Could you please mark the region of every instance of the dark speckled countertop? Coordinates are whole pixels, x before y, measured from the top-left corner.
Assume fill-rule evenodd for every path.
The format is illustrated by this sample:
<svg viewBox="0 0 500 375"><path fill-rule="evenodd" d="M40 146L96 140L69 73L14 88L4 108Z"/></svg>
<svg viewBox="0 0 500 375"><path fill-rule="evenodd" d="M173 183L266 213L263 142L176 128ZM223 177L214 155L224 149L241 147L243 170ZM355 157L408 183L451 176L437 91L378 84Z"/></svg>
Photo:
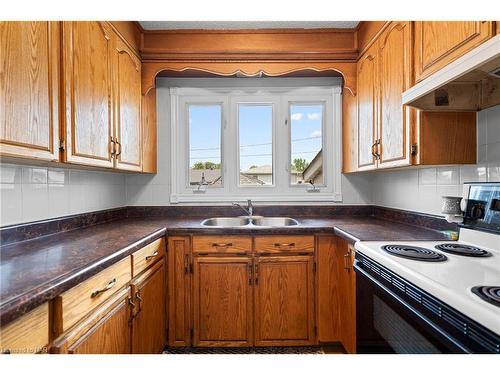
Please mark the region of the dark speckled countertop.
<svg viewBox="0 0 500 375"><path fill-rule="evenodd" d="M344 237L351 241L364 240L434 240L445 239L442 233L422 227L380 219L370 216L362 217L358 216L338 218L305 218L295 217L300 225L296 227L278 228L258 228L226 229L207 228L200 225L202 218L129 218L91 226L5 245L0 248L0 318L2 326L39 305L51 299L147 244L164 235L200 233L207 234L279 234L335 233Z"/></svg>

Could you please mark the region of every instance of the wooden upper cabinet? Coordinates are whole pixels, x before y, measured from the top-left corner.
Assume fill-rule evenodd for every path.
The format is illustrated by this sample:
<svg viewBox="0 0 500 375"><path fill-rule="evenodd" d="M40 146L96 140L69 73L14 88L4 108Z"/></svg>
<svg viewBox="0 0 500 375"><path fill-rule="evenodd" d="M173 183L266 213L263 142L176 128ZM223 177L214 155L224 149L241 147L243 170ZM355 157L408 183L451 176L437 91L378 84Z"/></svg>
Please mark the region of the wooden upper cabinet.
<svg viewBox="0 0 500 375"><path fill-rule="evenodd" d="M377 138L377 126L376 118L377 114L378 92L377 82L378 43L374 43L358 62L357 69L357 82L358 87L357 91L358 101L358 137L357 148L358 170L376 169L376 161L374 154L375 142Z"/></svg>
<svg viewBox="0 0 500 375"><path fill-rule="evenodd" d="M412 85L412 48L411 44L412 22L392 22L379 39L379 94L380 92L378 119L378 140L377 150L379 154L378 167L392 167L410 165L410 108L401 104L402 93Z"/></svg>
<svg viewBox="0 0 500 375"><path fill-rule="evenodd" d="M115 130L116 152L116 168L134 171L142 171L142 167L141 160L142 156L141 127L141 64L140 60L128 46L120 37L116 37L114 73L115 91L116 95L114 103L115 103L116 122Z"/></svg>
<svg viewBox="0 0 500 375"><path fill-rule="evenodd" d="M66 143L65 162L103 167L113 167L114 161L112 157L113 149L111 139L113 132L112 74L113 52L113 36L112 31L106 22L95 21L83 22L63 22L62 41L64 75L63 79L65 110L64 123L65 127Z"/></svg>
<svg viewBox="0 0 500 375"><path fill-rule="evenodd" d="M150 269L133 281L132 286L132 296L135 305L134 310L134 317L132 321L132 353L139 353L146 354L162 352L166 342L166 325L167 321L166 310L166 282L165 261L163 259L159 261Z"/></svg>
<svg viewBox="0 0 500 375"><path fill-rule="evenodd" d="M314 281L313 272L314 256L275 256L256 258L254 274L255 282L255 346L298 345L309 345L314 344L316 340L314 332L315 321L314 314Z"/></svg>
<svg viewBox="0 0 500 375"><path fill-rule="evenodd" d="M195 257L193 275L193 299L194 327L193 346L252 346L253 342L252 259L247 257Z"/></svg>
<svg viewBox="0 0 500 375"><path fill-rule="evenodd" d="M59 55L60 51L59 22L11 22L1 21L0 27L0 155L5 156L13 156L45 160L59 160L59 118L58 114L59 80Z"/></svg>
<svg viewBox="0 0 500 375"><path fill-rule="evenodd" d="M424 79L493 36L494 26L492 21L415 21L415 77L417 82Z"/></svg>

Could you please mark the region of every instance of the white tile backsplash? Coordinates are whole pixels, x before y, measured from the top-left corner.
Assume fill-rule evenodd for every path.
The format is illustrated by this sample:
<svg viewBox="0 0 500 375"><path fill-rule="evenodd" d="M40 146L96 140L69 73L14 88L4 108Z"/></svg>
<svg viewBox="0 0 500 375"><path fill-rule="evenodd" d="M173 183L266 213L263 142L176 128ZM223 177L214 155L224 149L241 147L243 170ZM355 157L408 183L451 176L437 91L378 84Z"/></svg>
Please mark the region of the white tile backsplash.
<svg viewBox="0 0 500 375"><path fill-rule="evenodd" d="M445 166L397 171L381 171L373 172L373 203L378 205L434 214L440 214L441 204L441 196L447 195L456 196L462 196L463 182L500 182L500 120L500 105L478 112L477 136L478 140L478 165ZM415 174L418 170L418 180L415 182Z"/></svg>
<svg viewBox="0 0 500 375"><path fill-rule="evenodd" d="M125 175L119 173L76 170L70 170L66 168L60 168L7 164L1 163L0 168L0 199L1 207L0 226L16 224L111 208L126 206Z"/></svg>

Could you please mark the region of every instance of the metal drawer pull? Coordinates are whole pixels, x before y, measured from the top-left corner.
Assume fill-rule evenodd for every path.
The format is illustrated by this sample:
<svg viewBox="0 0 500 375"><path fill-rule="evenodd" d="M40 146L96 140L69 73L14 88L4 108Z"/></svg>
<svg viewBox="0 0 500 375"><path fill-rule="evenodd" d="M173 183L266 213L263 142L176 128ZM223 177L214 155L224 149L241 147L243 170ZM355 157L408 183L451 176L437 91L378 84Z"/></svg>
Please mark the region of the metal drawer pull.
<svg viewBox="0 0 500 375"><path fill-rule="evenodd" d="M146 256L145 259L147 261L157 256L159 252L158 251L157 249L153 254Z"/></svg>
<svg viewBox="0 0 500 375"><path fill-rule="evenodd" d="M231 243L212 243L212 246L215 247L230 247L234 245Z"/></svg>
<svg viewBox="0 0 500 375"><path fill-rule="evenodd" d="M113 278L108 284L107 286L101 289L93 291L91 294L91 298L94 298L98 296L102 293L107 291L113 288L116 283L116 278Z"/></svg>
<svg viewBox="0 0 500 375"><path fill-rule="evenodd" d="M274 246L277 247L294 247L295 245L295 243L291 242L293 243L275 243Z"/></svg>

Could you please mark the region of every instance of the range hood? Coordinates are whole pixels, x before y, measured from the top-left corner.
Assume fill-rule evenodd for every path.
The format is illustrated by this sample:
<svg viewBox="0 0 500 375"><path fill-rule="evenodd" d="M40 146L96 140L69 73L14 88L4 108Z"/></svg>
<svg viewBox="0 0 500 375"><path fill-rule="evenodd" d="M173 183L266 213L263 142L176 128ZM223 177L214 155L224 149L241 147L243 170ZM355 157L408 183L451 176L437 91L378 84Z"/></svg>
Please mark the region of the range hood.
<svg viewBox="0 0 500 375"><path fill-rule="evenodd" d="M477 111L500 104L500 33L459 58L433 74L403 93L402 98L402 104L428 111Z"/></svg>

